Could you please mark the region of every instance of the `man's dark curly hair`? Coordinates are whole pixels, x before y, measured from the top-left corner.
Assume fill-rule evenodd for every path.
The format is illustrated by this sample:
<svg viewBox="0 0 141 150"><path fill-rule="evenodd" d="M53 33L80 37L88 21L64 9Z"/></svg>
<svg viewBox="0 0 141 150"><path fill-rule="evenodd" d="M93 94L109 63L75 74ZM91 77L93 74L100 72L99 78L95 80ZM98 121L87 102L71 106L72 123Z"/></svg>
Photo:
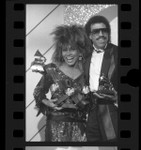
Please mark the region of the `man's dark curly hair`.
<svg viewBox="0 0 141 150"><path fill-rule="evenodd" d="M50 34L53 34L54 36L54 38L55 50L52 58L53 62L60 64L64 62L64 60L62 56L62 50L68 48L68 46L71 46L71 48L78 50L83 56L85 59L86 52L90 50L90 43L91 45L89 38L88 38L86 33L84 27L83 27L79 25L61 25L57 27L56 27L54 31Z"/></svg>
<svg viewBox="0 0 141 150"><path fill-rule="evenodd" d="M88 36L90 35L91 31L91 25L98 23L102 23L105 24L106 28L110 29L109 30L109 40L110 42L111 28L109 22L104 16L97 15L92 17L91 17L85 25L85 29Z"/></svg>

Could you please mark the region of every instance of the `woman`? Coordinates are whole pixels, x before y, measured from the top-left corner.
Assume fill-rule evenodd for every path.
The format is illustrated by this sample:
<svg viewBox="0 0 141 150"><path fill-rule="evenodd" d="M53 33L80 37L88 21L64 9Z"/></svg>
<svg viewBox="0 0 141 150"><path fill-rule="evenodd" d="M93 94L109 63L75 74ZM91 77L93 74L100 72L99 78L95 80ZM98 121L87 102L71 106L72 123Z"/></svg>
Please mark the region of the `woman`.
<svg viewBox="0 0 141 150"><path fill-rule="evenodd" d="M89 40L88 40L84 30L81 26L74 25L70 26L64 25L65 26L60 26L55 29L52 33L55 37L54 36L55 47L55 51L53 55L53 63L49 64L44 67L44 73L41 79L37 85L34 91L34 96L37 104L35 105L40 109L38 110L47 116L47 122L46 126L45 137L46 141L72 142L73 141L77 142L80 141L86 141L85 129L86 121L86 114L87 102L85 99L87 96L88 88L85 87L83 72L83 68L82 65L84 60L85 52L89 50ZM50 90L51 92L51 99L47 98L46 95Z"/></svg>

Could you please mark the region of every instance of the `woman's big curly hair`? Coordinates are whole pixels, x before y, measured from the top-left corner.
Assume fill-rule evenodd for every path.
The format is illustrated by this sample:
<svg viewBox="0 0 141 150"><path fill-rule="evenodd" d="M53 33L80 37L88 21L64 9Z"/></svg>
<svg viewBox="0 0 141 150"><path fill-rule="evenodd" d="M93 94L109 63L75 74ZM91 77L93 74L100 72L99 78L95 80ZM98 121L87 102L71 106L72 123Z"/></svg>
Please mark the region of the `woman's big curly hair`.
<svg viewBox="0 0 141 150"><path fill-rule="evenodd" d="M86 54L89 53L90 49L90 43L91 45L89 38L88 38L84 28L82 26L74 25L69 26L67 25L57 26L56 28L51 34L55 35L54 36L55 51L52 58L53 62L61 64L63 62L64 62L62 55L62 50L67 49L69 45L72 48L78 50L83 56L85 59Z"/></svg>

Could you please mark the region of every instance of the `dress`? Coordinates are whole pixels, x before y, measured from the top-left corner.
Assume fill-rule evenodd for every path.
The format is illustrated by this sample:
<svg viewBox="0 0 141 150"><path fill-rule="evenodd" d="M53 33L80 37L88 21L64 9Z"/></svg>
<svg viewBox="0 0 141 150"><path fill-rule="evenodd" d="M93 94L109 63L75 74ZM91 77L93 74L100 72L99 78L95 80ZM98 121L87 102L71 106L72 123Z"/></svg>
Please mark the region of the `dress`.
<svg viewBox="0 0 141 150"><path fill-rule="evenodd" d="M75 79L73 79L64 74L55 64L49 64L44 67L45 71L41 79L37 85L34 91L34 97L36 101L36 105L39 109L39 113L42 113L47 116L45 135L45 139L46 141L59 142L75 142L86 141L86 133L85 135L86 124L87 106L82 108L81 105L76 104L74 100L75 99L76 100L78 96L77 92L78 93L81 93L84 101L87 96L81 91L83 91L84 83L83 73L78 77ZM47 99L46 95L49 91L50 90L51 92L51 98L53 98L57 97L58 99L62 99L66 96L65 100L63 102L59 103L63 108L64 109L58 110L53 109L50 107L46 106L42 103L42 99ZM75 94L69 95L71 93L69 93L72 89ZM75 108L71 106L75 106L77 108ZM57 101L54 103L58 103Z"/></svg>

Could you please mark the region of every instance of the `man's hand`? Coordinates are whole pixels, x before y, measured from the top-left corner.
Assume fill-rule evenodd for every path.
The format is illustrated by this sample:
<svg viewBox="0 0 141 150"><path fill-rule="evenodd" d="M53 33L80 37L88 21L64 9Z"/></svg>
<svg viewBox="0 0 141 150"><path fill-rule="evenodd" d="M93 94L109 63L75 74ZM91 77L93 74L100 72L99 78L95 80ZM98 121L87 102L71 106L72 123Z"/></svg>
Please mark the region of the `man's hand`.
<svg viewBox="0 0 141 150"><path fill-rule="evenodd" d="M94 95L98 98L102 99L111 100L114 102L117 102L118 98L117 92L114 90L113 89L114 95L109 95L101 93L95 92L92 94Z"/></svg>

